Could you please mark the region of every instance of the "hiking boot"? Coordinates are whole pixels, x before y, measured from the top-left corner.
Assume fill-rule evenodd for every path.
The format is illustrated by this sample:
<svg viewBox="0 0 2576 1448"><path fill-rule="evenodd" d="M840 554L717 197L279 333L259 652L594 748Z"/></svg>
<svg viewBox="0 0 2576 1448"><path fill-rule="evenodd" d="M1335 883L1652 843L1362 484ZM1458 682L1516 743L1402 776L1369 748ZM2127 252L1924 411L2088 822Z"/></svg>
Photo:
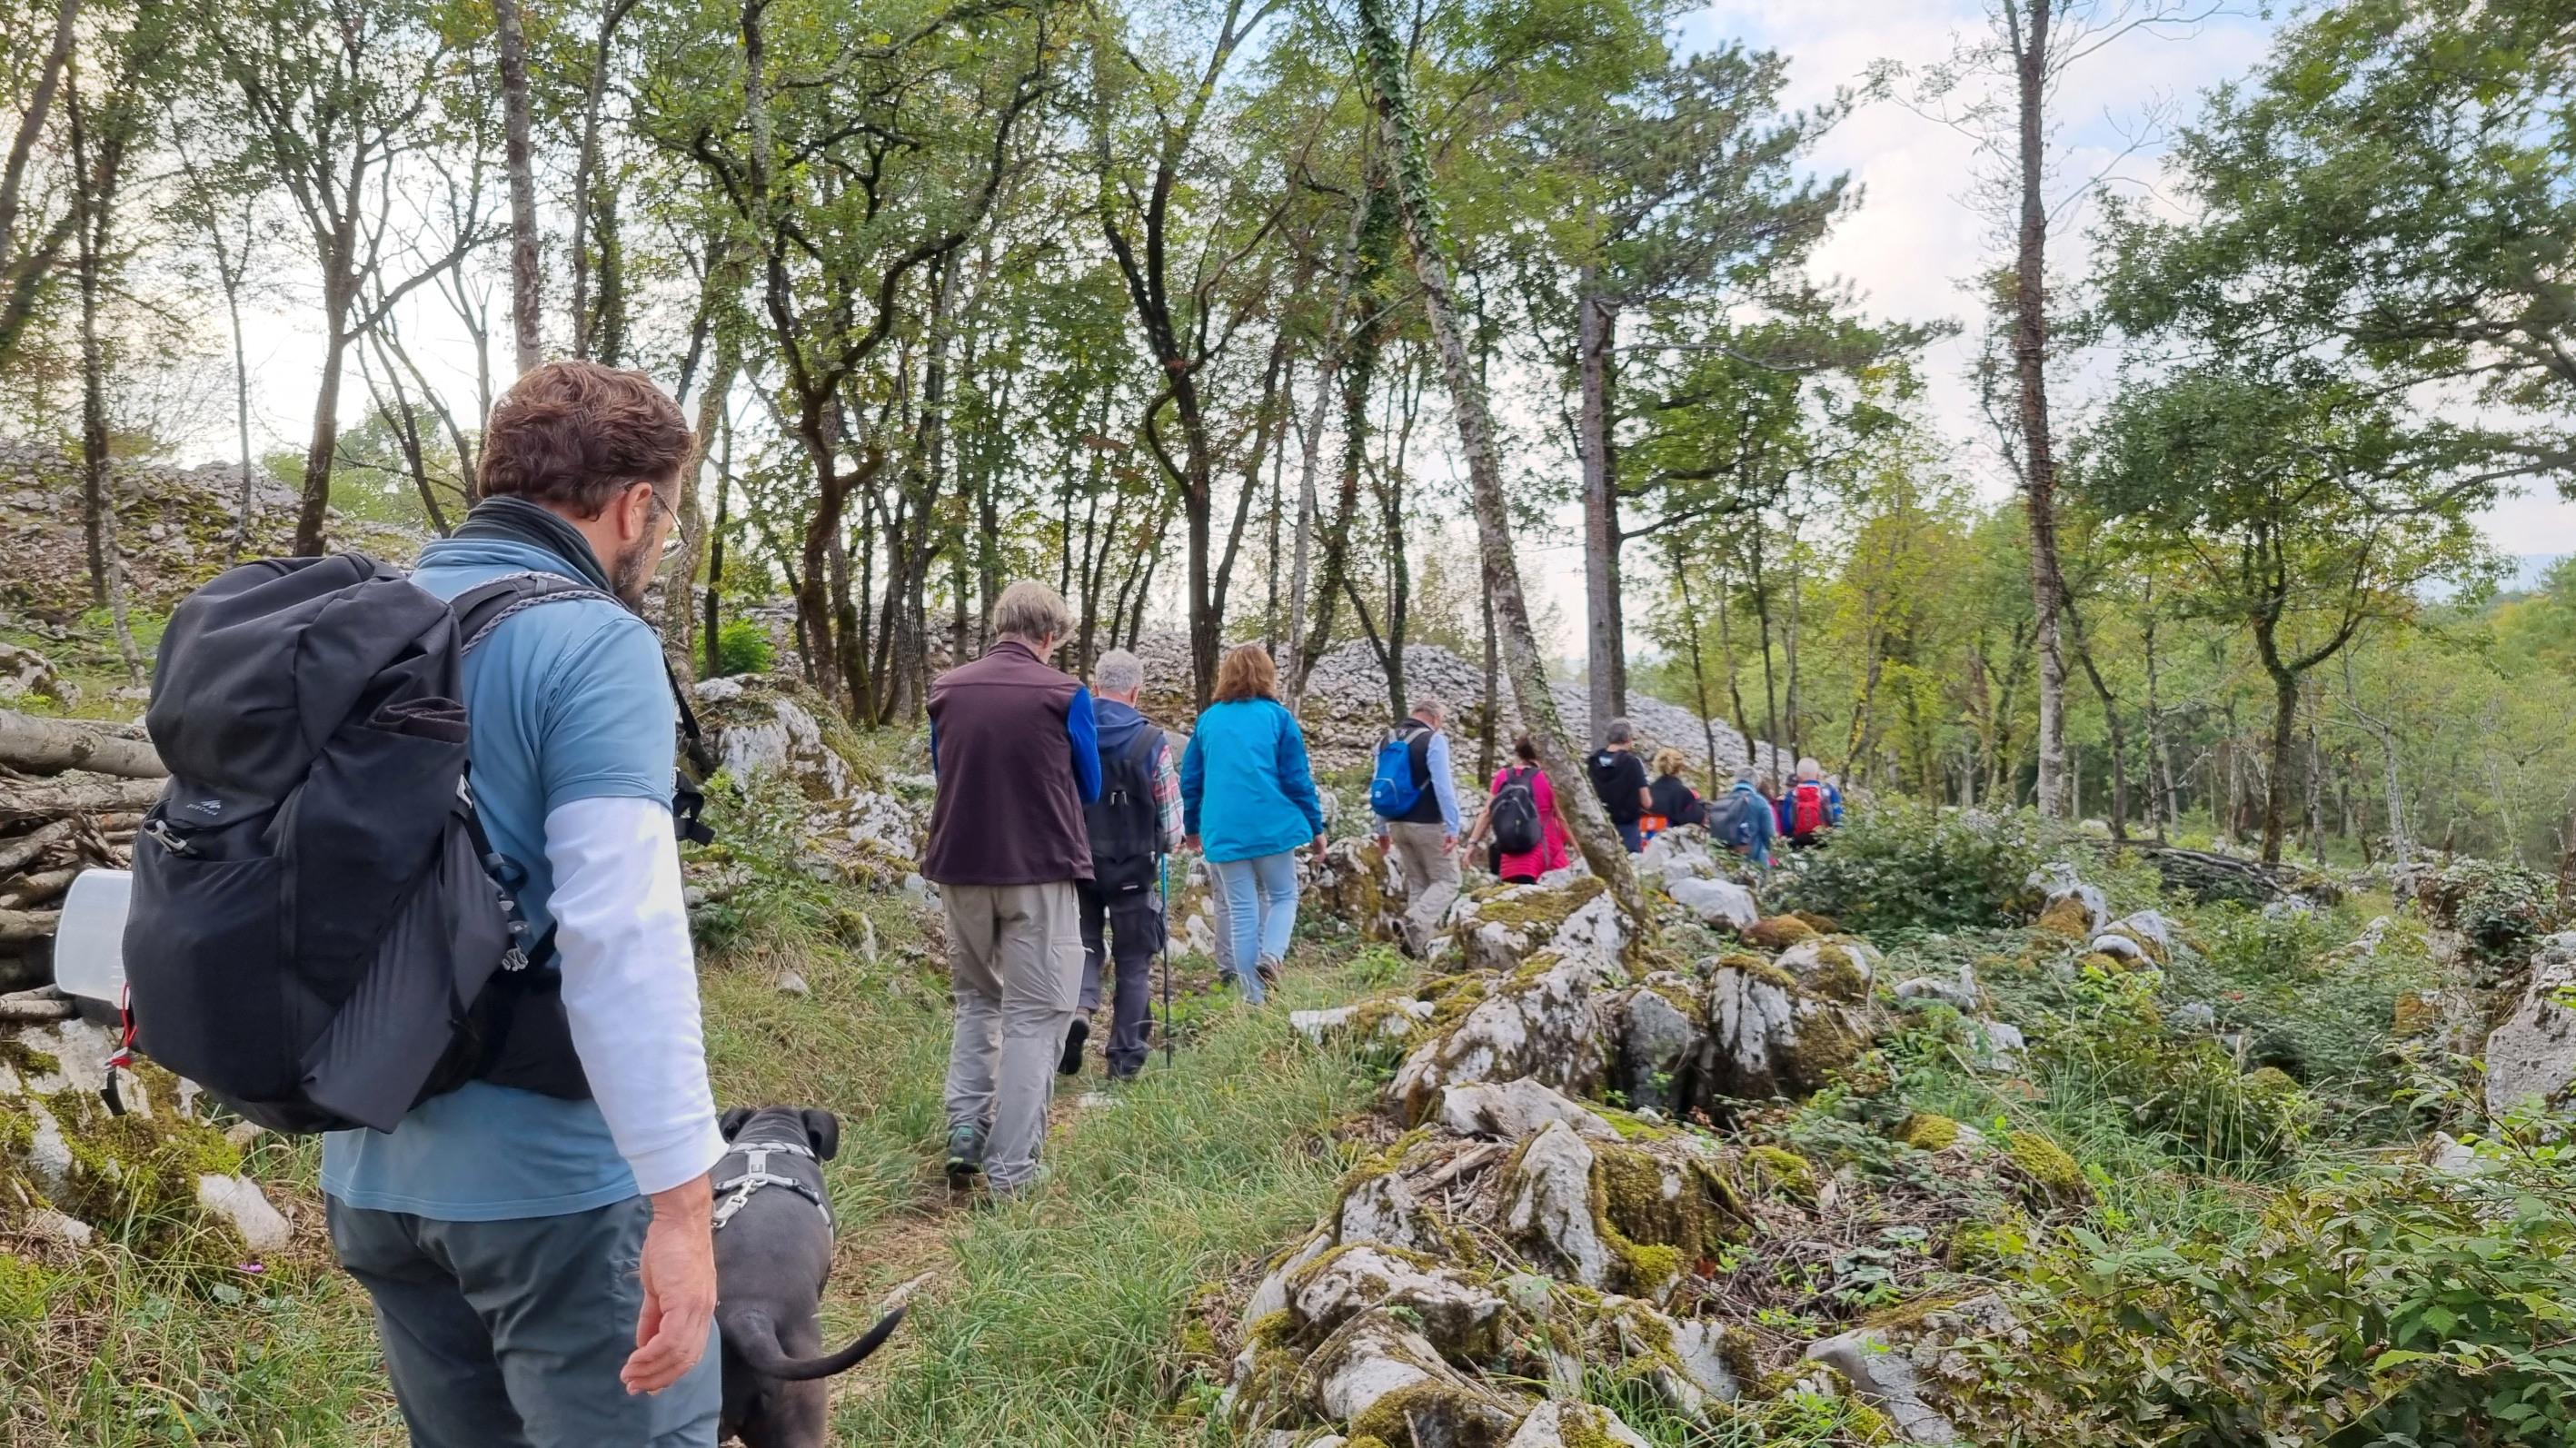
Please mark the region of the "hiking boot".
<svg viewBox="0 0 2576 1448"><path fill-rule="evenodd" d="M983 1128L972 1125L960 1125L950 1129L948 1137L946 1171L949 1187L954 1192L970 1192L982 1178L982 1162L985 1145Z"/></svg>
<svg viewBox="0 0 2576 1448"><path fill-rule="evenodd" d="M1078 1074L1082 1067L1084 1047L1091 1029L1087 1018L1077 1015L1069 1024L1062 1056L1058 1067L1060 1075L1070 1076Z"/></svg>
<svg viewBox="0 0 2576 1448"><path fill-rule="evenodd" d="M1282 963L1278 957L1265 955L1258 959L1256 970L1265 990L1276 987L1279 979Z"/></svg>

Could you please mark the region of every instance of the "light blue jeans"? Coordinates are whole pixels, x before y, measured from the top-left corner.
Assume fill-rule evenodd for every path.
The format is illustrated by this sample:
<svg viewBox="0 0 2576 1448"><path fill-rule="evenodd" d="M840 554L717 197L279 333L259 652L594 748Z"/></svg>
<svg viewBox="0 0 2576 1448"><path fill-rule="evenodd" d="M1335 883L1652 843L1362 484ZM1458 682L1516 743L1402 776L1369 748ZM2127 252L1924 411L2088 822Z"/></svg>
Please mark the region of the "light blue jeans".
<svg viewBox="0 0 2576 1448"><path fill-rule="evenodd" d="M1229 920L1232 964L1248 1001L1261 1004L1266 994L1256 969L1261 959L1284 960L1295 922L1297 885L1294 850L1239 860L1209 863L1220 878Z"/></svg>

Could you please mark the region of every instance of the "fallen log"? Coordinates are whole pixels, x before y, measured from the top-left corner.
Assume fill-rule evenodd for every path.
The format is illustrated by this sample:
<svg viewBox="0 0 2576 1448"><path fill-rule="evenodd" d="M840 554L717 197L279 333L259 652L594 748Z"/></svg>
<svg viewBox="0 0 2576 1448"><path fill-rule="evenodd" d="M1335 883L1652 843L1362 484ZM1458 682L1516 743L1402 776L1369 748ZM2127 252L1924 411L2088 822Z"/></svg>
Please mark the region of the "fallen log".
<svg viewBox="0 0 2576 1448"><path fill-rule="evenodd" d="M0 998L0 1025L27 1025L56 1023L72 1019L77 1013L77 1006L67 998L49 998L33 993Z"/></svg>
<svg viewBox="0 0 2576 1448"><path fill-rule="evenodd" d="M42 827L32 833L0 845L0 877L14 873L36 859L57 843L72 837L77 820L62 819Z"/></svg>
<svg viewBox="0 0 2576 1448"><path fill-rule="evenodd" d="M0 709L0 764L35 774L52 774L70 770L83 770L137 779L159 779L168 773L148 739L127 738L95 722L48 718Z"/></svg>
<svg viewBox="0 0 2576 1448"><path fill-rule="evenodd" d="M12 944L51 939L57 931L61 912L57 910L0 910L0 944Z"/></svg>
<svg viewBox="0 0 2576 1448"><path fill-rule="evenodd" d="M61 869L23 876L0 886L0 907L24 909L44 904L64 894L80 871L73 869Z"/></svg>
<svg viewBox="0 0 2576 1448"><path fill-rule="evenodd" d="M158 798L163 785L160 780L134 779L24 782L12 781L0 782L0 825L55 819L62 816L103 812L136 812L148 809Z"/></svg>

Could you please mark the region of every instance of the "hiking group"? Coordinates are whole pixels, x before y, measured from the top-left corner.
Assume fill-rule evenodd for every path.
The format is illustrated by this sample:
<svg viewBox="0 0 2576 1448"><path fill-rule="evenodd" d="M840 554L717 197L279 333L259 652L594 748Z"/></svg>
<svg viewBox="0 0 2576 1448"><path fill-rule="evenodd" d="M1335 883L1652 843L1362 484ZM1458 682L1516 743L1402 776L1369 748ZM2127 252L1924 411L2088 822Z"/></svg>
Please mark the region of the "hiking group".
<svg viewBox="0 0 2576 1448"><path fill-rule="evenodd" d="M797 1448L824 1441L827 1377L871 1352L899 1318L824 1356L816 1311L830 1262L831 1206L820 1169L839 1139L829 1111L718 1106L710 1086L678 842L708 837L675 750L711 768L679 685L640 610L655 566L682 538L677 493L696 444L675 403L640 373L558 361L522 375L490 413L471 511L406 574L357 555L243 564L181 604L160 643L147 728L172 778L142 830L125 944L131 1043L261 1127L324 1136L321 1176L333 1249L370 1296L387 1371L413 1442L432 1448L712 1445L721 1433ZM1268 651L1231 649L1182 749L1138 708L1145 667L1125 649L1094 660L1090 688L1053 664L1073 621L1054 589L1019 581L995 600L990 648L935 678L927 699L934 805L920 865L944 911L955 1020L945 1084L945 1165L952 1188L1006 1201L1035 1184L1055 1080L1079 1072L1104 999L1106 1076L1125 1082L1147 1065L1155 957L1167 957L1176 856L1196 851L1217 910L1220 979L1266 1002L1294 937L1300 848L1325 849L1326 809ZM1571 862L1566 801L1524 736L1464 830L1442 703L1419 698L1378 750L1369 803L1406 884L1405 944L1423 952L1460 890L1462 852L1506 881L1532 881ZM1669 750L1649 782L1625 720L1610 722L1589 778L1631 850L1666 823L1698 823L1748 855L1820 839L1841 806L1809 761L1775 808L1745 771L1719 802L1692 797Z"/></svg>

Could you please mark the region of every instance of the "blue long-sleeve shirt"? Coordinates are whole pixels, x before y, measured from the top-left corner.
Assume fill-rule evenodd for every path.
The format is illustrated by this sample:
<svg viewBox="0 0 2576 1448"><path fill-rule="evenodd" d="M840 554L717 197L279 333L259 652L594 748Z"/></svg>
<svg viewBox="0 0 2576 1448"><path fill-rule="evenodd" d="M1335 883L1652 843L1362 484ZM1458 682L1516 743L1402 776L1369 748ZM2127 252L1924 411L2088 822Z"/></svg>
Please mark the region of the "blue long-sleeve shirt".
<svg viewBox="0 0 2576 1448"><path fill-rule="evenodd" d="M1448 737L1444 731L1433 733L1427 745L1425 761L1439 806L1446 832L1453 837L1462 833L1462 812L1457 798Z"/></svg>
<svg viewBox="0 0 2576 1448"><path fill-rule="evenodd" d="M1102 775L1098 751L1095 701L1086 687L1078 687L1068 706L1065 726L1077 788L1081 799L1086 803L1098 801L1102 790ZM929 729L929 751L934 777L938 772L938 735L935 720Z"/></svg>

